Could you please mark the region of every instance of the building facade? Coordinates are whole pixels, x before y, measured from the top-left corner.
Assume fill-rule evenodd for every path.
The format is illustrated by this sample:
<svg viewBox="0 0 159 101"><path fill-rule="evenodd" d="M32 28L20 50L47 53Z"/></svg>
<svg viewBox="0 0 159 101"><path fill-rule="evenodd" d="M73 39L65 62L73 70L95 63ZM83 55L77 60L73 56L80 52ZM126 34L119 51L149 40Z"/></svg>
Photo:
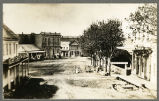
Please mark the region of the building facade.
<svg viewBox="0 0 159 101"><path fill-rule="evenodd" d="M60 52L61 48L61 34L59 33L55 33L57 32L53 33L49 32L51 33L43 32L39 34L43 35L42 36L42 48L46 53L46 58L48 59L59 58L61 54L61 50Z"/></svg>
<svg viewBox="0 0 159 101"><path fill-rule="evenodd" d="M157 88L157 36L148 34L149 33L141 33L143 34L138 33L134 36L131 36L130 39L132 39L132 43L129 45L125 45L128 47L123 47L123 49L125 49L132 55L131 68L131 74L143 79L146 81L148 81L152 88L156 90ZM147 84L144 85L148 85L148 83Z"/></svg>
<svg viewBox="0 0 159 101"><path fill-rule="evenodd" d="M63 57L72 57L81 56L81 50L79 42L79 37L66 36L62 36L61 41L61 53Z"/></svg>
<svg viewBox="0 0 159 101"><path fill-rule="evenodd" d="M61 41L61 56L64 57L69 57L70 51L69 52L70 49L69 44L71 43L68 41Z"/></svg>
<svg viewBox="0 0 159 101"><path fill-rule="evenodd" d="M5 25L3 25L3 87L4 91L12 89L12 84L14 84L14 88L17 84L18 82L19 84L21 80L20 79L25 76L27 76L29 72L28 69L28 55L26 54L18 54L18 50L19 46L18 41L19 41L17 35L10 29Z"/></svg>
<svg viewBox="0 0 159 101"><path fill-rule="evenodd" d="M145 34L146 37L143 37L139 35L134 39L134 43L135 49L133 49L132 62L132 73L138 76L139 77L149 81L152 83L157 84L157 37L153 35L147 35Z"/></svg>
<svg viewBox="0 0 159 101"><path fill-rule="evenodd" d="M81 55L81 51L79 43L75 40L71 42L70 41L69 47L70 45L70 57L82 56Z"/></svg>

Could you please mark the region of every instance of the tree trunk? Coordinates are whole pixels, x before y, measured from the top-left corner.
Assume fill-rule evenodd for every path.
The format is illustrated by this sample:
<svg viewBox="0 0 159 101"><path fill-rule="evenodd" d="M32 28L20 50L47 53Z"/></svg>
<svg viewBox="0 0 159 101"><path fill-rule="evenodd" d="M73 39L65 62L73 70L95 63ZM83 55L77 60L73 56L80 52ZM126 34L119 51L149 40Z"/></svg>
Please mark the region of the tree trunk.
<svg viewBox="0 0 159 101"><path fill-rule="evenodd" d="M91 64L93 67L93 58L91 54Z"/></svg>
<svg viewBox="0 0 159 101"><path fill-rule="evenodd" d="M110 76L111 74L111 64L110 57L108 57L107 60L107 67L109 74Z"/></svg>
<svg viewBox="0 0 159 101"><path fill-rule="evenodd" d="M101 62L102 58L100 58L100 65L98 66L102 67Z"/></svg>
<svg viewBox="0 0 159 101"><path fill-rule="evenodd" d="M107 57L105 57L105 69L104 71L106 74L107 70Z"/></svg>

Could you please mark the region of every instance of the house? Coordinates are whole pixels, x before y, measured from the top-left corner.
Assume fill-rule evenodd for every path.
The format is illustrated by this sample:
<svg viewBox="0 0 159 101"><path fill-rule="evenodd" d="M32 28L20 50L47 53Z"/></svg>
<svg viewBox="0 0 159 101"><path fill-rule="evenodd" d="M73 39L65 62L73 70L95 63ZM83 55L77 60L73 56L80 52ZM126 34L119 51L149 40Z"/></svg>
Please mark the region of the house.
<svg viewBox="0 0 159 101"><path fill-rule="evenodd" d="M70 41L69 47L70 45L70 57L80 56L81 55L81 51L79 43L75 40L71 42Z"/></svg>
<svg viewBox="0 0 159 101"><path fill-rule="evenodd" d="M62 36L61 39L61 52L62 56L66 56L70 57L81 56L81 50L79 42L79 37L71 36Z"/></svg>
<svg viewBox="0 0 159 101"><path fill-rule="evenodd" d="M12 84L14 84L14 87L17 86L17 83L21 83L21 78L25 77L27 76L29 72L28 65L28 56L27 54L19 55L18 52L19 43L18 42L19 40L16 34L9 28L5 25L3 25L3 87L4 91L12 89Z"/></svg>
<svg viewBox="0 0 159 101"><path fill-rule="evenodd" d="M64 57L68 57L70 52L69 49L70 49L69 46L70 42L68 41L61 41L61 56Z"/></svg>

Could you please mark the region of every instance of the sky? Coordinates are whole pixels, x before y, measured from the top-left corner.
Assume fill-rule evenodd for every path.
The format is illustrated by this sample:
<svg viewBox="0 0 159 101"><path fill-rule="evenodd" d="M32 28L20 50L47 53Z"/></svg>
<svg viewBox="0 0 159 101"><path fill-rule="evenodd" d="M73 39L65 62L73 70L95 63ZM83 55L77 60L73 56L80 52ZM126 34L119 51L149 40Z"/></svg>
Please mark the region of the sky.
<svg viewBox="0 0 159 101"><path fill-rule="evenodd" d="M129 17L130 13L131 13L137 10L138 6L140 6L143 4L126 4L128 3L120 4L112 4L108 3L96 4L14 4L5 4L4 2L3 7L3 23L7 25L11 30L17 34L23 33L28 34L32 32L37 33L37 34L41 32L56 32L60 33L65 36L77 36L82 35L84 30L86 29L94 22L111 19L118 19L123 22L122 26L123 30L124 31L128 30L126 28L127 23L124 19L128 17Z"/></svg>

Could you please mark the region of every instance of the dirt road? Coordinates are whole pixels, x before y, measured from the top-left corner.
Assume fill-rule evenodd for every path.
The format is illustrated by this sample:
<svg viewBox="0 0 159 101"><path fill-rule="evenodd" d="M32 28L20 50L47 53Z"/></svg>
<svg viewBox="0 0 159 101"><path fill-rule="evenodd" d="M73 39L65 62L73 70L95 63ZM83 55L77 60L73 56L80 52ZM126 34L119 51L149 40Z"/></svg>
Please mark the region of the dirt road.
<svg viewBox="0 0 159 101"><path fill-rule="evenodd" d="M119 85L126 85L126 83L122 81L116 80L115 77L111 76L103 76L98 73L93 72L91 73L86 73L85 70L85 66L90 64L90 60L88 58L84 57L78 57L74 58L65 59L53 60L49 60L34 62L30 63L30 72L31 78L35 79L31 81L35 82L37 79L37 83L31 87L32 83L30 83L29 87L24 87L27 88L26 91L29 90L25 93L33 92L35 89L35 96L34 94L26 96L28 94L24 94L25 98L33 98L62 99L149 99L156 98L149 92L145 90L137 89L134 87L136 89L130 90L131 89L126 90L122 89L118 89L118 90L114 89L112 85L116 84ZM79 67L81 71L80 73L75 73L75 67Z"/></svg>

